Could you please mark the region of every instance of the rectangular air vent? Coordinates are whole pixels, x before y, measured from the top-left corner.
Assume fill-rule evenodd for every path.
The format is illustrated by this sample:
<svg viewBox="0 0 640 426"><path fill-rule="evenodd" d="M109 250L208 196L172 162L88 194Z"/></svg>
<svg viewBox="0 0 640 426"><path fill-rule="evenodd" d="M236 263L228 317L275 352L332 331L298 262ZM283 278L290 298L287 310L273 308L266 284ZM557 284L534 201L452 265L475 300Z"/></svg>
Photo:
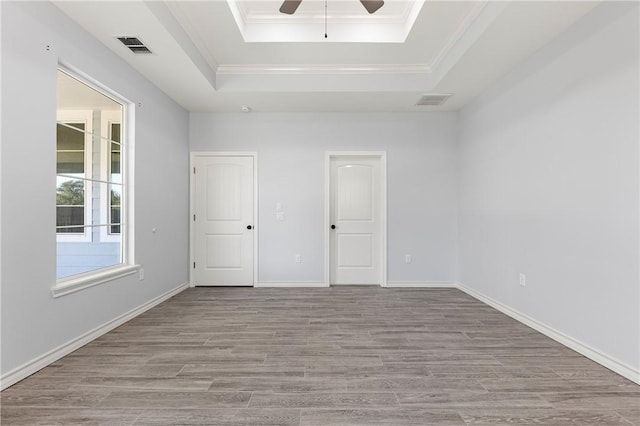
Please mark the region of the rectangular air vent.
<svg viewBox="0 0 640 426"><path fill-rule="evenodd" d="M452 96L452 94L425 94L419 99L415 105L420 106L438 106L443 104L448 98Z"/></svg>
<svg viewBox="0 0 640 426"><path fill-rule="evenodd" d="M148 54L153 53L136 37L128 37L125 36L116 38L121 42L135 54Z"/></svg>

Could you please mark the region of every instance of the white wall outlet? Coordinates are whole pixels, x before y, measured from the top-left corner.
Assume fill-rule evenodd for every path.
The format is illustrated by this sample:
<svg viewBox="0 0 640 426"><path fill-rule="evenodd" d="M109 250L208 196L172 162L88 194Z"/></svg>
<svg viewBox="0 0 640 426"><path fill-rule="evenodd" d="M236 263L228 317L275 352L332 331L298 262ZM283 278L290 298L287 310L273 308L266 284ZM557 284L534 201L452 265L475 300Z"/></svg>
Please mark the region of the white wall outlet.
<svg viewBox="0 0 640 426"><path fill-rule="evenodd" d="M295 257L295 263L300 264L302 260L300 254L296 254Z"/></svg>
<svg viewBox="0 0 640 426"><path fill-rule="evenodd" d="M412 255L408 254L406 255L405 256L405 263L408 264L412 263Z"/></svg>
<svg viewBox="0 0 640 426"><path fill-rule="evenodd" d="M140 268L142 269L139 269L139 279L140 281L144 280L145 276L144 273L144 269Z"/></svg>
<svg viewBox="0 0 640 426"><path fill-rule="evenodd" d="M519 282L520 286L526 286L526 275L522 273L520 273L519 276Z"/></svg>

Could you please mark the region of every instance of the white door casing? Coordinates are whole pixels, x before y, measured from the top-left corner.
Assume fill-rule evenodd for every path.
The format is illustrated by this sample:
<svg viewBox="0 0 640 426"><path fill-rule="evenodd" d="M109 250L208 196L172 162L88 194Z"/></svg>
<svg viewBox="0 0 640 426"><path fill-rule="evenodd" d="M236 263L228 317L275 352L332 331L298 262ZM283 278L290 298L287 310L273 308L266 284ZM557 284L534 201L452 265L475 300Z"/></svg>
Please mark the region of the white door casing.
<svg viewBox="0 0 640 426"><path fill-rule="evenodd" d="M255 212L255 159L253 155L193 155L192 230L193 243L192 248L192 285L203 286L252 286L254 282Z"/></svg>
<svg viewBox="0 0 640 426"><path fill-rule="evenodd" d="M329 236L329 268L328 277L331 284L365 284L386 285L385 274L385 219L386 201L384 179L384 154L360 153L336 153L328 156L329 170L328 196Z"/></svg>

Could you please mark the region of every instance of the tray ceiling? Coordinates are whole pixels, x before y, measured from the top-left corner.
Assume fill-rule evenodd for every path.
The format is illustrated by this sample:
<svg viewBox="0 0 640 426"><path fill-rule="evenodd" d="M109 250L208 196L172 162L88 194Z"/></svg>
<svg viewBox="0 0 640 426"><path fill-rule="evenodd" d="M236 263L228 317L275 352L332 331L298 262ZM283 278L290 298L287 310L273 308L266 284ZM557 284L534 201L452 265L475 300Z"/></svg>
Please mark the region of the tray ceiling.
<svg viewBox="0 0 640 426"><path fill-rule="evenodd" d="M266 0L145 1L131 0L114 2L94 1L53 1L60 9L189 111L239 111L241 105L249 105L253 111L443 111L460 109L494 81L551 40L598 4L591 1L547 2L426 1L388 0L376 14L368 15L358 0L328 0L328 38L324 40L323 1L304 0L295 16L278 14L280 1ZM135 55L116 39L120 36L136 36L152 50L153 55ZM430 93L451 93L451 97L440 106L415 106L422 96ZM267 27L275 36L259 35Z"/></svg>

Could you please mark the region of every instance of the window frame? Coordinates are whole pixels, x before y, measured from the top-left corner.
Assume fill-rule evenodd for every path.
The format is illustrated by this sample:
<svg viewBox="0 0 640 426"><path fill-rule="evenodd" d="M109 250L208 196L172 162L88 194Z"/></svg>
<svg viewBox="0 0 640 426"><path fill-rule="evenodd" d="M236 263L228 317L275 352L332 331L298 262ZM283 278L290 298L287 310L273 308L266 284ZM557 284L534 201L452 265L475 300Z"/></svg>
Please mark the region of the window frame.
<svg viewBox="0 0 640 426"><path fill-rule="evenodd" d="M122 185L120 224L120 233L118 237L121 245L120 250L121 262L117 265L109 266L55 280L51 290L54 299L80 290L111 281L136 273L141 267L135 263L134 249L134 184L133 166L134 162L135 104L108 87L100 83L86 74L69 65L59 62L55 72L62 72L86 85L90 88L122 105L121 120L120 124L121 128L120 170ZM105 160L110 159L108 154L112 148L109 141L107 150L101 150L100 167L104 169ZM100 212L100 219L102 224L103 214L107 217L107 208L110 203L101 201ZM92 164L91 157L87 157L87 143L85 139L85 164ZM100 177L107 176L100 169ZM100 200L107 200L101 193ZM104 123L106 121L112 122L116 120L100 120ZM84 223L92 225L90 220ZM89 240L91 240L91 231L89 231ZM56 239L61 234L55 233ZM109 194L108 189L102 192ZM87 201L85 194L85 210ZM107 165L107 172L111 165ZM110 227L104 225L105 230Z"/></svg>

